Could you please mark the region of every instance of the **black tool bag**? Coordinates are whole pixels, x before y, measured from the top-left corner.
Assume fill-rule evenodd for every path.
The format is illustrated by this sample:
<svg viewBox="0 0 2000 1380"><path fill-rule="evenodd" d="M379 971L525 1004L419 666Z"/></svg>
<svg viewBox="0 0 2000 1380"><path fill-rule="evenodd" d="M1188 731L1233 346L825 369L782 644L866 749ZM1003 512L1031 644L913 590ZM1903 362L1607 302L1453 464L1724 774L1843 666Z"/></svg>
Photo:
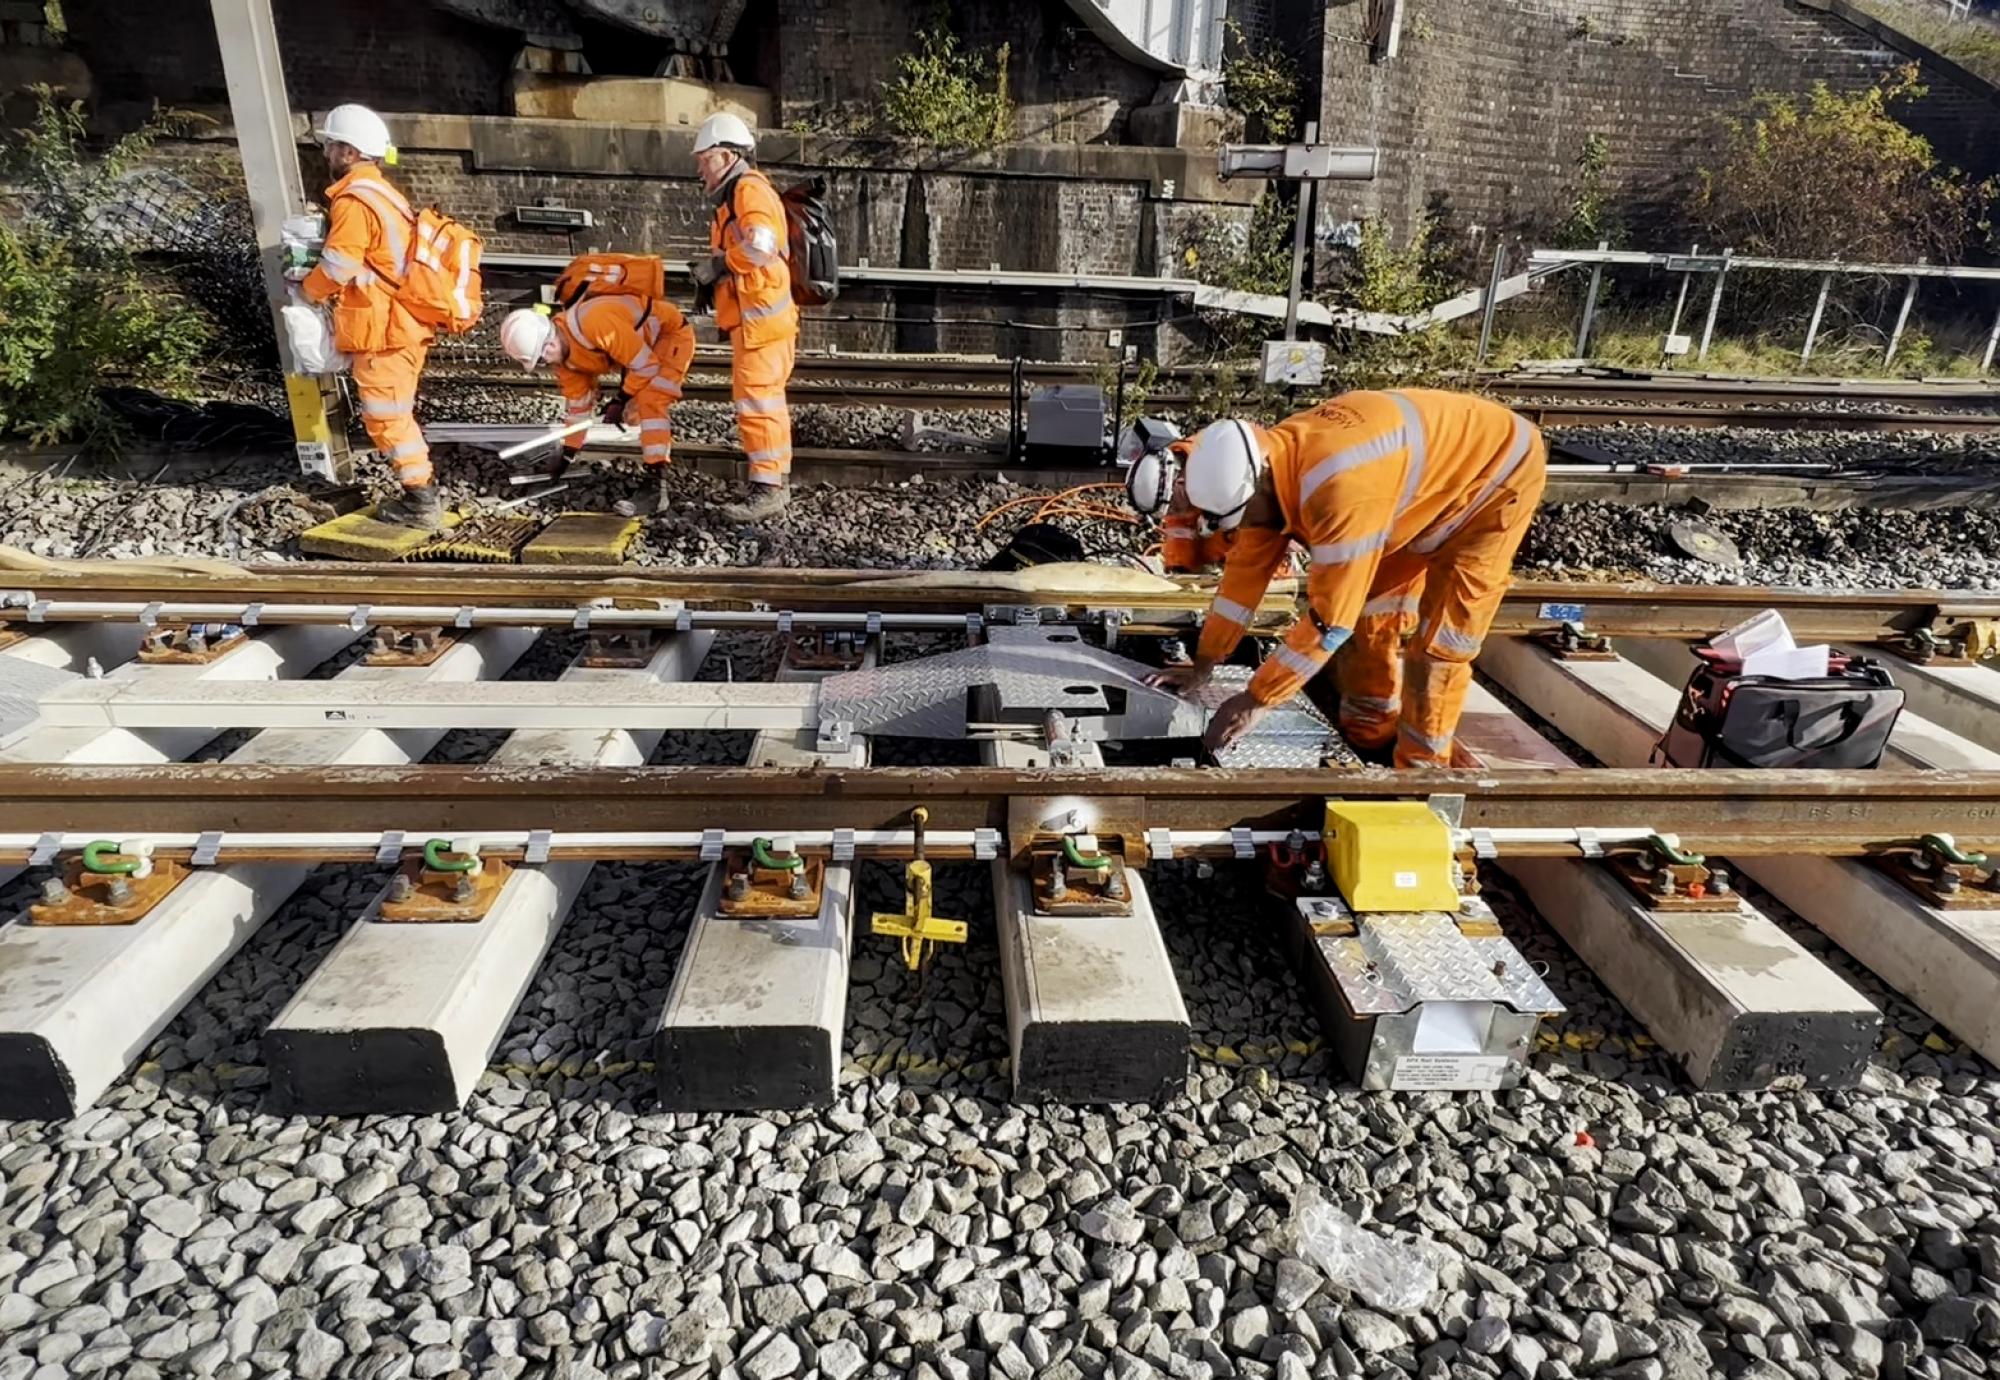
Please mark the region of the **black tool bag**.
<svg viewBox="0 0 2000 1380"><path fill-rule="evenodd" d="M1826 677L1797 680L1742 675L1740 663L1707 648L1698 648L1699 665L1689 679L1672 723L1653 753L1654 764L1681 767L1871 769L1878 765L1904 703L1905 693L1879 664L1863 658L1831 657Z"/></svg>

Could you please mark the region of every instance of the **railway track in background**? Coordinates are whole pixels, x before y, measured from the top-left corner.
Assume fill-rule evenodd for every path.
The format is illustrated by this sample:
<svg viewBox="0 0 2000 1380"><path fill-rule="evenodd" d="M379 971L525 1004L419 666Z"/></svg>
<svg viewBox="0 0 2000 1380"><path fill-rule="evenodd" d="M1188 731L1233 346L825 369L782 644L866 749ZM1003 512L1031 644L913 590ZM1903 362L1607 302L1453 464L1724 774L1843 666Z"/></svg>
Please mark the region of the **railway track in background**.
<svg viewBox="0 0 2000 1380"><path fill-rule="evenodd" d="M1986 381L1961 383L1884 380L1760 380L1545 375L1484 375L1469 382L1547 427L1611 425L1981 433L2000 430L2000 391ZM789 394L797 403L833 406L880 406L996 411L1010 408L1011 360L814 356L800 359ZM1236 393L1229 376L1212 370L1164 369L1145 387L1145 405L1174 413L1216 404ZM469 368L442 360L427 377L435 384L460 383L479 387L547 389L547 381L512 370ZM684 396L701 401L727 401L731 395L723 356L699 355ZM1023 361L1024 380L1031 385L1104 383L1104 370L1071 364ZM1219 381L1200 387L1203 376Z"/></svg>
<svg viewBox="0 0 2000 1380"><path fill-rule="evenodd" d="M963 573L936 578L875 571L703 571L281 566L190 574L114 564L16 575L0 604L0 678L27 716L0 728L0 876L56 865L35 922L0 926L0 1116L68 1115L95 1098L262 919L324 862L380 865L386 883L264 1037L274 1089L293 1110L334 1113L435 1110L461 1104L594 864L667 859L710 864L709 890L659 1026L656 1063L669 1110L832 1097L848 947L885 941L860 932L848 879L864 860L959 859L991 868L1017 1091L1072 1102L1150 1096L1185 1072L1188 1021L1145 894L1145 873L1171 859L1251 859L1280 870L1326 851L1330 798L1443 812L1465 865L1499 867L1701 1086L1852 1086L1881 1014L1727 885L1731 870L1751 876L1987 1054L1999 1053L2000 941L1959 923L1967 905L2000 903L2000 881L1927 835L2000 848L2000 674L1939 659L2000 617L2000 595L1523 584L1508 597L1479 666L1535 718L1475 686L1448 772L1325 768L1331 730L1299 702L1242 756L1209 766L1124 764L1101 739L1196 734L1206 713L1136 680L1145 636L1185 636L1209 592L1190 582L1111 590ZM1897 663L1912 702L1882 771L1696 772L1647 768L1644 756L1674 707L1686 646L1769 606L1804 640L1873 649L1928 633L1932 661ZM1353 1042L1343 983L1353 926L1314 909L1326 883L1294 878L1281 909L1331 1043ZM1118 904L1073 918L1021 890L1059 847L1116 861ZM748 924L727 911L760 848L805 861L790 892L805 910ZM755 731L746 766L652 765L667 734ZM484 765L422 765L448 731L473 727L508 734ZM1474 911L1433 915L1425 944L1508 943ZM718 633L776 677L696 681ZM538 640L580 633L569 668L517 669ZM225 762L183 761L228 730L255 731ZM1578 623L1613 646L1559 650L1542 636ZM330 678L306 680L313 668L369 637L380 644ZM962 645L944 660L908 659L913 633ZM1279 589L1259 613L1266 634L1291 616L1293 593ZM1553 723L1596 760L1580 765L1539 735ZM905 756L929 739L927 765L875 765L869 750ZM77 892L116 913L77 925ZM1517 1044L1477 1058L1524 1058L1533 1007ZM1949 865L1953 897L1920 891ZM167 629L207 624L199 647ZM1673 868L1689 894L1656 889Z"/></svg>

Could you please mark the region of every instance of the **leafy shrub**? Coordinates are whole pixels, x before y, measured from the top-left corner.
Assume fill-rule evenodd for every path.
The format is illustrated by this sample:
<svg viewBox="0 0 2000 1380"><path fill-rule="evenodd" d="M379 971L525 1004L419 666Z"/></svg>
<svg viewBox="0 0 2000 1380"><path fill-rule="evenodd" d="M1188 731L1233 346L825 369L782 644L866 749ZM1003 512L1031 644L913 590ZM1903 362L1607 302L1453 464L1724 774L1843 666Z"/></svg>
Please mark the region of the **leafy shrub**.
<svg viewBox="0 0 2000 1380"><path fill-rule="evenodd" d="M1299 109L1305 89L1299 64L1283 49L1254 47L1239 24L1233 19L1226 20L1226 44L1234 53L1225 59L1223 70L1224 89L1229 106L1261 125L1264 138L1276 142L1289 141L1300 127Z"/></svg>
<svg viewBox="0 0 2000 1380"><path fill-rule="evenodd" d="M1763 92L1755 98L1749 117L1728 120L1717 165L1701 170L1695 216L1709 242L1749 253L1796 258L1843 258L1853 261L1907 262L1924 257L1954 261L1987 230L1983 217L1995 191L1992 181L1972 183L1956 169L1942 169L1928 141L1897 121L1890 111L1896 102L1923 96L1915 66L1906 66L1870 90L1843 96L1818 83L1804 96Z"/></svg>
<svg viewBox="0 0 2000 1380"><path fill-rule="evenodd" d="M888 127L898 135L952 148L985 149L1005 141L1012 122L1012 105L1006 82L1010 47L1004 43L991 57L964 51L955 35L939 25L919 34L919 49L898 58L898 75L884 85L882 112Z"/></svg>
<svg viewBox="0 0 2000 1380"><path fill-rule="evenodd" d="M94 449L116 449L120 424L99 399L98 389L110 376L131 375L163 393L187 387L209 344L206 322L179 295L144 279L117 224L102 213L120 178L132 170L157 139L177 126L176 116L160 115L94 157L87 152L81 102L61 103L48 88L38 88L36 118L6 144L0 160L23 194L23 213L18 221L0 220L0 433L40 444L77 440Z"/></svg>

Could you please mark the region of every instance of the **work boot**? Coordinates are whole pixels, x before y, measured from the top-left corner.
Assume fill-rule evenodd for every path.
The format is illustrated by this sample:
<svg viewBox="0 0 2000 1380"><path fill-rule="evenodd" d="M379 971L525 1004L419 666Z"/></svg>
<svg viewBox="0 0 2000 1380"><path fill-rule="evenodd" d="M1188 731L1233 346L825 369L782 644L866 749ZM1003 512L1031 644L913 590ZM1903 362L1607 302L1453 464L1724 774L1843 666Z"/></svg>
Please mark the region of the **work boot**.
<svg viewBox="0 0 2000 1380"><path fill-rule="evenodd" d="M740 522L759 522L776 516L788 508L790 499L788 484L769 484L751 483L749 494L745 501L726 505L720 511L725 520Z"/></svg>
<svg viewBox="0 0 2000 1380"><path fill-rule="evenodd" d="M617 515L627 517L662 515L669 511L671 504L666 466L652 466L648 478L636 492L614 504Z"/></svg>
<svg viewBox="0 0 2000 1380"><path fill-rule="evenodd" d="M378 507L375 516L378 521L435 533L443 527L443 511L437 489L433 484L421 487L404 489L399 497Z"/></svg>

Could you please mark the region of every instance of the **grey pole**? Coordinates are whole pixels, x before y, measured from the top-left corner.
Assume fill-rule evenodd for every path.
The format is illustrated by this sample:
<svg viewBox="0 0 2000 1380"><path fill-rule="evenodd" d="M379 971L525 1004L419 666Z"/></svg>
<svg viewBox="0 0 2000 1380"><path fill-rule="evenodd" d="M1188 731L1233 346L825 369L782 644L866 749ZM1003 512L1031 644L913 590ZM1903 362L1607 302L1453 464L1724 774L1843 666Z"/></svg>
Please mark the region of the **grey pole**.
<svg viewBox="0 0 2000 1380"><path fill-rule="evenodd" d="M287 369L286 387L301 466L322 459L336 483L352 480L352 461L347 452L346 416L335 378L298 375L293 365L279 313L287 299L282 260L282 221L306 207L298 156L298 144L285 87L276 30L269 0L212 0L231 110L252 211L258 251L281 354Z"/></svg>
<svg viewBox="0 0 2000 1380"><path fill-rule="evenodd" d="M1283 339L1290 341L1297 339L1297 321L1301 298L1309 223L1313 211L1312 184L1310 180L1301 180L1296 203L1291 272ZM1304 136L1305 142L1311 144L1317 140L1318 122L1306 122Z"/></svg>
<svg viewBox="0 0 2000 1380"><path fill-rule="evenodd" d="M1919 279L1913 275L1910 279L1890 336L1884 358L1885 367L1893 361L1903 332L1909 318L1918 289ZM1928 262L1920 258L1919 263Z"/></svg>
<svg viewBox="0 0 2000 1380"><path fill-rule="evenodd" d="M1500 286L1503 279L1506 249L1504 241L1499 241L1496 246L1483 309L1476 364L1484 364L1488 356L1494 327Z"/></svg>
<svg viewBox="0 0 2000 1380"><path fill-rule="evenodd" d="M1697 360L1704 362L1707 358L1733 250L1725 248L1717 271Z"/></svg>
<svg viewBox="0 0 2000 1380"><path fill-rule="evenodd" d="M1987 341L1981 367L1982 374L1990 374L1996 352L1996 347L2000 347L2000 311L1996 311L1995 321Z"/></svg>
<svg viewBox="0 0 2000 1380"><path fill-rule="evenodd" d="M1800 359L1801 366L1808 362L1812 353L1833 279L1834 274L1830 271L1823 275Z"/></svg>
<svg viewBox="0 0 2000 1380"><path fill-rule="evenodd" d="M1678 335L1688 296L1691 273L1683 273L1681 279L1668 336ZM1689 256L1691 258L1699 253L1700 247L1697 243L1690 247ZM1668 358L1667 352L1663 349L1663 360Z"/></svg>
<svg viewBox="0 0 2000 1380"><path fill-rule="evenodd" d="M1575 352L1578 358L1588 358L1588 344L1601 285L1604 265L1600 262L1593 266L1578 334ZM1600 253L1609 249L1608 241L1600 241L1597 246Z"/></svg>

